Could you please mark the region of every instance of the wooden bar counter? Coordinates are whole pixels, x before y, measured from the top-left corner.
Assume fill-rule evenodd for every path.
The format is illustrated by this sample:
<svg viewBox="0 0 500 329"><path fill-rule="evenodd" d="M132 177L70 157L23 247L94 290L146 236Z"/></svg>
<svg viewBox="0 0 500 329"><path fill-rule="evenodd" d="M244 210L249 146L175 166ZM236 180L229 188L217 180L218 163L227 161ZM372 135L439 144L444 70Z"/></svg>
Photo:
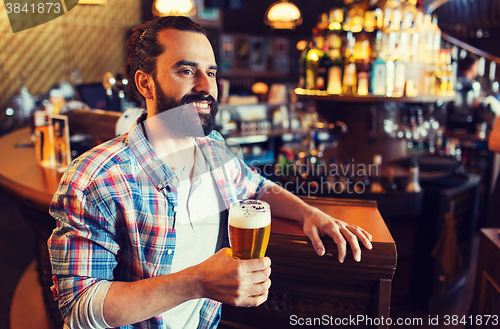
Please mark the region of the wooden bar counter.
<svg viewBox="0 0 500 329"><path fill-rule="evenodd" d="M374 202L370 201L309 198L304 200L310 204L341 220L363 227L373 235L373 250L362 247L362 259L360 263L354 261L350 248L343 264L338 263L336 246L330 238L324 238L326 255L321 257L316 254L309 240L303 233L300 224L278 218L273 218L270 241L267 254L272 260L272 284L268 301L257 308L237 308L224 306L220 328L285 328L308 318L319 317L328 318L335 328L336 320L365 317L373 322L358 323L358 328L388 328L379 320L389 318L390 306L391 284L396 265L396 246ZM56 190L62 174L52 169L43 168L36 163L34 149L28 145L30 133L28 128L23 128L0 138L0 187L8 192L14 200L20 203L23 214L36 232L38 251L37 260L38 270L46 304L55 327L62 327L62 320L49 288L52 283L46 242L56 224L48 213L50 201Z"/></svg>
<svg viewBox="0 0 500 329"><path fill-rule="evenodd" d="M343 264L339 264L337 247L331 238L323 238L326 249L326 255L321 257L316 254L309 240L304 234L300 225L294 222L272 217L271 234L267 255L272 259L271 289L268 301L257 308L237 308L225 305L223 307L221 328L286 328L316 320L320 327L388 328L381 320L390 317L391 284L396 265L396 246L374 202L361 200L339 200L328 198L303 198L306 202L320 209L334 217L364 228L373 235L373 250L362 247L362 259L360 263L354 262L350 248ZM363 320L353 325L352 319Z"/></svg>

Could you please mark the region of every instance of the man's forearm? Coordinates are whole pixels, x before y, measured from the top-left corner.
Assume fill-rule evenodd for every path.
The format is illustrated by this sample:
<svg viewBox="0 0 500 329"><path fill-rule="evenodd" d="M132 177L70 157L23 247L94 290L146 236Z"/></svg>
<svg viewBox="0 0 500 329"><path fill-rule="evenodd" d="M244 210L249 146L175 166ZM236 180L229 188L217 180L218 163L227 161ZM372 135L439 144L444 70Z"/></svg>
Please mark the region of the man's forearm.
<svg viewBox="0 0 500 329"><path fill-rule="evenodd" d="M114 327L139 322L160 314L190 299L208 298L235 306L258 306L267 300L270 283L271 261L267 257L248 260L240 260L232 258L231 249L223 248L203 262L179 272L163 276L155 277L133 282L116 282L111 285L105 298L103 310L105 320L107 324Z"/></svg>
<svg viewBox="0 0 500 329"><path fill-rule="evenodd" d="M495 152L500 152L500 120L498 116L497 115L496 121L489 138L489 147L490 151Z"/></svg>
<svg viewBox="0 0 500 329"><path fill-rule="evenodd" d="M303 222L305 218L311 213L311 207L295 195L278 185L274 185L267 188L262 197L263 200L270 204L272 215L274 216L288 219Z"/></svg>
<svg viewBox="0 0 500 329"><path fill-rule="evenodd" d="M114 282L110 287L104 301L103 311L105 320L108 325L115 327L139 322L160 314L188 300L196 298L200 298L198 286L197 275L192 267L183 271L163 276L155 277L133 282Z"/></svg>

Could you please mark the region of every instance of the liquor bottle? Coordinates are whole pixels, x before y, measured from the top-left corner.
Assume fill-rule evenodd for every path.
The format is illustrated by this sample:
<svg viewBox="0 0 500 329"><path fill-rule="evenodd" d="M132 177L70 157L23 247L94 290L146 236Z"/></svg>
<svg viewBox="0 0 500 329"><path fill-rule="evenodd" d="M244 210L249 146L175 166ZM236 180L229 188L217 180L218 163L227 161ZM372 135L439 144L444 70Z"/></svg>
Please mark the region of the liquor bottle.
<svg viewBox="0 0 500 329"><path fill-rule="evenodd" d="M388 60L386 63L386 96L388 97L392 97L393 95L394 90L395 86L395 64L393 60Z"/></svg>
<svg viewBox="0 0 500 329"><path fill-rule="evenodd" d="M317 48L319 49L323 49L323 43L326 37L329 24L328 19L328 14L326 13L322 13L316 26L313 30L313 38Z"/></svg>
<svg viewBox="0 0 500 329"><path fill-rule="evenodd" d="M307 54L306 59L307 63L306 68L306 89L314 89L316 86L318 63L321 55L321 51L316 47L316 43L314 42Z"/></svg>
<svg viewBox="0 0 500 329"><path fill-rule="evenodd" d="M409 176L410 181L406 187L406 191L412 193L417 193L421 191L421 187L419 183L419 168L418 163L413 163L410 167L409 171L410 173L410 178Z"/></svg>
<svg viewBox="0 0 500 329"><path fill-rule="evenodd" d="M380 56L373 62L372 66L371 89L371 93L375 96L385 96L386 94L387 67L386 63Z"/></svg>
<svg viewBox="0 0 500 329"><path fill-rule="evenodd" d="M365 13L364 26L364 30L367 32L373 32L377 30L381 30L383 27L383 13L382 9L378 5L378 0L370 0L370 6L366 9Z"/></svg>
<svg viewBox="0 0 500 329"><path fill-rule="evenodd" d="M310 49L310 44L307 44L302 51L301 54L299 62L299 75L298 88L306 89L306 81L307 61L307 55Z"/></svg>
<svg viewBox="0 0 500 329"><path fill-rule="evenodd" d="M432 17L432 35L433 40L432 51L434 57L434 61L436 61L439 55L439 51L441 47L441 31L439 27L438 26L437 16Z"/></svg>
<svg viewBox="0 0 500 329"><path fill-rule="evenodd" d="M494 95L498 94L499 90L499 84L496 78L496 62L492 61L490 62L488 78L489 83L488 84L489 90L488 94L492 94ZM454 86L453 84L452 86L450 82L449 90L452 91Z"/></svg>
<svg viewBox="0 0 500 329"><path fill-rule="evenodd" d="M329 55L329 48L328 41L325 40L323 44L323 54L320 59L318 64L318 68L316 82L316 90L327 90L329 78L329 70L332 65L332 61Z"/></svg>
<svg viewBox="0 0 500 329"><path fill-rule="evenodd" d="M411 61L414 62L418 62L419 60L419 51L420 35L419 31L415 29L411 33L411 52L410 50L411 56Z"/></svg>
<svg viewBox="0 0 500 329"><path fill-rule="evenodd" d="M414 26L417 9L416 8L416 0L408 0L402 11L401 33L398 48L398 53L400 54L400 58L405 62L409 62L411 57L411 51L410 53L412 39L412 35L416 30Z"/></svg>
<svg viewBox="0 0 500 329"><path fill-rule="evenodd" d="M359 33L353 34L354 38L354 59L357 60L369 60L371 56L370 38L368 33L367 33L363 30Z"/></svg>
<svg viewBox="0 0 500 329"><path fill-rule="evenodd" d="M447 83L447 79L445 75L446 68L444 50L443 50L439 52L439 54L438 59L434 66L434 74L436 78L436 86L438 86L437 90L441 91L443 86L448 84Z"/></svg>
<svg viewBox="0 0 500 329"><path fill-rule="evenodd" d="M408 0L403 8L402 13L402 30L406 30L417 29L416 22L419 11L416 6L417 4L417 0Z"/></svg>
<svg viewBox="0 0 500 329"><path fill-rule="evenodd" d="M390 1L386 1L383 10L383 30L387 30L389 27L392 15L392 6L390 5Z"/></svg>
<svg viewBox="0 0 500 329"><path fill-rule="evenodd" d="M329 30L334 31L340 31L342 28L342 24L344 21L344 12L343 3L340 3L339 6L335 7L330 10L329 25Z"/></svg>
<svg viewBox="0 0 500 329"><path fill-rule="evenodd" d="M368 95L369 91L369 80L370 74L369 59L365 59L361 65L359 72L357 75L357 94L360 96L364 96Z"/></svg>
<svg viewBox="0 0 500 329"><path fill-rule="evenodd" d="M345 24L350 32L356 33L361 32L364 26L365 12L362 1L356 1L351 5L349 7L347 13L347 18Z"/></svg>
<svg viewBox="0 0 500 329"><path fill-rule="evenodd" d="M402 61L407 63L410 62L411 54L410 50L411 34L410 30L402 30L399 35L399 43L397 47L397 52Z"/></svg>
<svg viewBox="0 0 500 329"><path fill-rule="evenodd" d="M418 61L424 63L433 64L435 63L435 59L433 55L434 33L434 28L432 24L432 19L430 15L425 15L422 24L420 25L419 32L420 35L419 40L419 52Z"/></svg>
<svg viewBox="0 0 500 329"><path fill-rule="evenodd" d="M340 56L336 50L330 50L330 57L332 58L332 62L328 72L327 92L330 94L341 94L343 90L342 87L342 65Z"/></svg>
<svg viewBox="0 0 500 329"><path fill-rule="evenodd" d="M394 88L392 96L395 97L400 97L404 95L406 79L406 67L405 63L400 60L396 60L394 63Z"/></svg>
<svg viewBox="0 0 500 329"><path fill-rule="evenodd" d="M381 56L383 34L381 30L376 30L370 35L371 55L372 59L375 59Z"/></svg>
<svg viewBox="0 0 500 329"><path fill-rule="evenodd" d="M351 95L356 94L357 79L356 70L356 66L352 58L352 57L348 59L346 59L346 63L344 68L343 87L343 94L347 95Z"/></svg>
<svg viewBox="0 0 500 329"><path fill-rule="evenodd" d="M439 82L439 93L444 94L448 91L448 87L451 79L452 70L451 63L451 56L449 50L445 49L439 49L439 59L437 64L440 68L439 70L440 74L438 84Z"/></svg>
<svg viewBox="0 0 500 329"><path fill-rule="evenodd" d="M352 95L356 93L357 78L356 71L355 59L354 54L354 46L355 40L353 34L350 31L347 38L348 42L348 46L346 52L343 81L343 93L347 95Z"/></svg>
<svg viewBox="0 0 500 329"><path fill-rule="evenodd" d="M388 0L386 3L386 11L388 11L384 13L384 18L385 28L390 31L398 31L401 29L402 17L401 6L399 0Z"/></svg>
<svg viewBox="0 0 500 329"><path fill-rule="evenodd" d="M327 37L328 45L330 49L330 54L329 52L331 58L336 58L341 56L342 52L341 53L342 43L342 32L343 12L343 8L335 8L330 11L329 26L327 32Z"/></svg>

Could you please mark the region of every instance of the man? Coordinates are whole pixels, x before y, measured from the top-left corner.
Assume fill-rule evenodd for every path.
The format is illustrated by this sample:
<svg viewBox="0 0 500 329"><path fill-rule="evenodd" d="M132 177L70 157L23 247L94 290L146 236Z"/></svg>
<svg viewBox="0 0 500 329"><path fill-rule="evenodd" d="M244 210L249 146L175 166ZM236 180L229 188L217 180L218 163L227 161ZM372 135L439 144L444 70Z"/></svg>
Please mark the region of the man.
<svg viewBox="0 0 500 329"><path fill-rule="evenodd" d="M220 304L227 303L237 306L258 306L267 299L271 261L267 257L251 260L233 260L229 249L220 247L227 245L227 219L220 215L235 199L260 198L270 203L272 214L301 222L319 256L326 252L319 236L330 235L339 247L339 262L345 259L347 241L351 247L355 259L360 262L361 252L358 239L369 249L371 235L360 228L341 222L305 204L298 198L254 173L237 157L231 155L219 134L212 130L217 107L216 63L212 48L201 27L184 17L163 17L149 22L135 29L127 45L127 69L136 90L145 99L148 119L141 118L128 135L124 135L95 148L73 162L64 176L49 210L59 224L48 241L54 277L54 292L67 326L73 327L200 328L216 327L220 319Z"/></svg>

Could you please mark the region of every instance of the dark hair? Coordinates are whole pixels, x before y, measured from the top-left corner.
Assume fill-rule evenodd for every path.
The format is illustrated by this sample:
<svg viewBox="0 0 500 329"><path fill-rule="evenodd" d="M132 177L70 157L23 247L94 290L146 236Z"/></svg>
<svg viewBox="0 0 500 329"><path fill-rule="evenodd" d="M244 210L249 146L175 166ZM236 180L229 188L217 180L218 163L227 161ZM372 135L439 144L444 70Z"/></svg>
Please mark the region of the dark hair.
<svg viewBox="0 0 500 329"><path fill-rule="evenodd" d="M157 17L133 29L132 34L128 40L126 46L127 58L125 66L125 70L129 80L128 88L131 95L138 99L145 99L138 90L135 81L135 74L139 69L148 74L152 74L156 78L156 58L163 53L165 49L163 45L158 42L158 32L168 29L176 29L182 31L190 31L202 34L206 36L204 29L199 25L195 23L189 18L182 16L168 16L164 17Z"/></svg>
<svg viewBox="0 0 500 329"><path fill-rule="evenodd" d="M458 63L458 74L461 75L465 75L466 72L470 70L473 65L475 64L478 59L477 56L476 56L472 54L468 54L465 58L459 60Z"/></svg>

